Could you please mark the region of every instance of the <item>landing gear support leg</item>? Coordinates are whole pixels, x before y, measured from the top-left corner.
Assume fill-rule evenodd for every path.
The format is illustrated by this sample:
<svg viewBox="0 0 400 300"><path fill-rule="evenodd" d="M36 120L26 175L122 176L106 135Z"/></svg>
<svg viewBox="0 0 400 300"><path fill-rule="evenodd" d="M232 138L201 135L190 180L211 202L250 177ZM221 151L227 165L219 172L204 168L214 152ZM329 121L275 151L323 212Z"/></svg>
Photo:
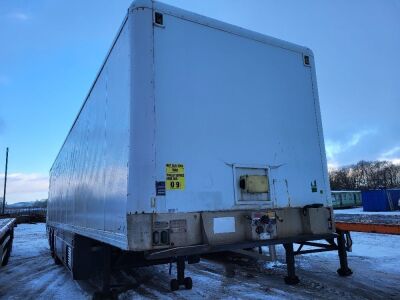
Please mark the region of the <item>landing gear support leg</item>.
<svg viewBox="0 0 400 300"><path fill-rule="evenodd" d="M185 257L177 257L177 262L176 260L177 266L177 279L172 279L170 283L171 290L174 291L178 290L181 285L184 285L186 289L192 289L192 281L191 277L185 277Z"/></svg>
<svg viewBox="0 0 400 300"><path fill-rule="evenodd" d="M346 246L345 232L337 230L338 236L337 240L338 248L338 252L340 263L340 267L337 271L337 273L341 276L346 277L344 276L349 276L352 274L352 270L348 267L347 253Z"/></svg>
<svg viewBox="0 0 400 300"><path fill-rule="evenodd" d="M294 256L293 243L286 243L288 244L284 244L284 246L286 254L287 274L287 275L284 279L286 284L293 285L298 284L300 279L296 276L295 271L295 263Z"/></svg>

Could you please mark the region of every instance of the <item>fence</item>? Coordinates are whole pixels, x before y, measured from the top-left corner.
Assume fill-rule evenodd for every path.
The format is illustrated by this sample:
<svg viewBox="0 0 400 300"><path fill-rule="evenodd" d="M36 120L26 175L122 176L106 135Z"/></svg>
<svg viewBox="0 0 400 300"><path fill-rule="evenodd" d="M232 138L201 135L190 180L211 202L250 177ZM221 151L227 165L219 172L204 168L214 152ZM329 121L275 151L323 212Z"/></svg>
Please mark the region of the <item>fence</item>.
<svg viewBox="0 0 400 300"><path fill-rule="evenodd" d="M0 218L15 218L17 219L17 223L22 223L41 222L45 222L46 220L47 208L27 207L19 207L17 208L6 208L5 211L4 215L0 215Z"/></svg>

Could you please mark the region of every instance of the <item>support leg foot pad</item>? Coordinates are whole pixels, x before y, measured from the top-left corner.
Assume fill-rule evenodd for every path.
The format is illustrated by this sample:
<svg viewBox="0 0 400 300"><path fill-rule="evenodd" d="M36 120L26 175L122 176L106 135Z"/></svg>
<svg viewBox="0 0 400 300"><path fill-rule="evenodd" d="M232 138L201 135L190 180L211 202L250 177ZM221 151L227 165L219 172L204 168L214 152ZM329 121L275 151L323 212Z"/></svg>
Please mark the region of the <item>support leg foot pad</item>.
<svg viewBox="0 0 400 300"><path fill-rule="evenodd" d="M339 275L340 276L345 277L349 276L353 274L352 270L349 268L345 269L339 268L337 271L337 272Z"/></svg>
<svg viewBox="0 0 400 300"><path fill-rule="evenodd" d="M171 291L175 291L179 289L179 283L177 279L172 279L170 282L170 287Z"/></svg>
<svg viewBox="0 0 400 300"><path fill-rule="evenodd" d="M170 282L170 285L171 291L175 291L180 289L178 288L182 285L187 289L189 290L192 289L193 283L191 277L185 277L183 281L181 282L176 279L172 279Z"/></svg>
<svg viewBox="0 0 400 300"><path fill-rule="evenodd" d="M289 285L295 285L299 283L300 281L298 277L296 276L285 276L284 279L285 283Z"/></svg>
<svg viewBox="0 0 400 300"><path fill-rule="evenodd" d="M99 291L97 292L96 292L92 295L92 299L95 300L103 300L118 299L118 298L117 294L110 292L112 291L107 292L103 292Z"/></svg>

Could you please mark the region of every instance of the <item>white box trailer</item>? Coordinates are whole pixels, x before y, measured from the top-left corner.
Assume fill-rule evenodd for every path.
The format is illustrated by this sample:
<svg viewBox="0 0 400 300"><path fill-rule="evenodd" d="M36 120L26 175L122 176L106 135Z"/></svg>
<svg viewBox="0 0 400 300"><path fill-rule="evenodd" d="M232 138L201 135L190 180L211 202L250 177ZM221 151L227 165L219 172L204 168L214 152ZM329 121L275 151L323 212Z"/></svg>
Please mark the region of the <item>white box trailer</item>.
<svg viewBox="0 0 400 300"><path fill-rule="evenodd" d="M145 265L178 260L178 269L182 271L182 258L194 262L197 255L215 251L253 247L270 244L284 243L288 248L289 256L293 256L293 242L335 238L313 52L309 49L156 2L136 1L130 7L126 17L71 129L51 169L47 222L51 247L57 261L61 260L74 271L74 278L85 277L78 258L88 254L82 245L97 242L107 245L115 252L140 254ZM288 282L297 282L293 268ZM172 285L183 284L180 276Z"/></svg>

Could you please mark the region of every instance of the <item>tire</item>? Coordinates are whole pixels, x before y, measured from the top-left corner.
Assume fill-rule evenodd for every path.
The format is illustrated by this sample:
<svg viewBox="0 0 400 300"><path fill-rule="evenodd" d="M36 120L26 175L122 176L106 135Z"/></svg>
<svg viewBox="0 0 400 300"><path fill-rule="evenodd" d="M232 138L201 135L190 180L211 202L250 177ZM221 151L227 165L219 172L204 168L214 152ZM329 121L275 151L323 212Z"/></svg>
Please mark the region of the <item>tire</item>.
<svg viewBox="0 0 400 300"><path fill-rule="evenodd" d="M55 244L54 230L50 229L49 234L49 242L50 254L52 258L56 261ZM60 264L56 262L54 262L57 264Z"/></svg>
<svg viewBox="0 0 400 300"><path fill-rule="evenodd" d="M49 229L48 234L48 242L50 250L51 252L52 250L52 231L53 230Z"/></svg>
<svg viewBox="0 0 400 300"><path fill-rule="evenodd" d="M191 277L186 277L184 280L184 285L186 289L191 290L193 285Z"/></svg>
<svg viewBox="0 0 400 300"><path fill-rule="evenodd" d="M173 279L170 281L170 285L171 291L175 291L179 290L179 283L177 279Z"/></svg>
<svg viewBox="0 0 400 300"><path fill-rule="evenodd" d="M54 263L57 265L60 265L62 262L61 261L56 254L55 252L53 258L54 259Z"/></svg>
<svg viewBox="0 0 400 300"><path fill-rule="evenodd" d="M55 240L54 231L52 231L51 234L51 242L50 251L51 255L53 258L54 262L56 265L60 265L62 262L58 257L56 253L55 244Z"/></svg>

